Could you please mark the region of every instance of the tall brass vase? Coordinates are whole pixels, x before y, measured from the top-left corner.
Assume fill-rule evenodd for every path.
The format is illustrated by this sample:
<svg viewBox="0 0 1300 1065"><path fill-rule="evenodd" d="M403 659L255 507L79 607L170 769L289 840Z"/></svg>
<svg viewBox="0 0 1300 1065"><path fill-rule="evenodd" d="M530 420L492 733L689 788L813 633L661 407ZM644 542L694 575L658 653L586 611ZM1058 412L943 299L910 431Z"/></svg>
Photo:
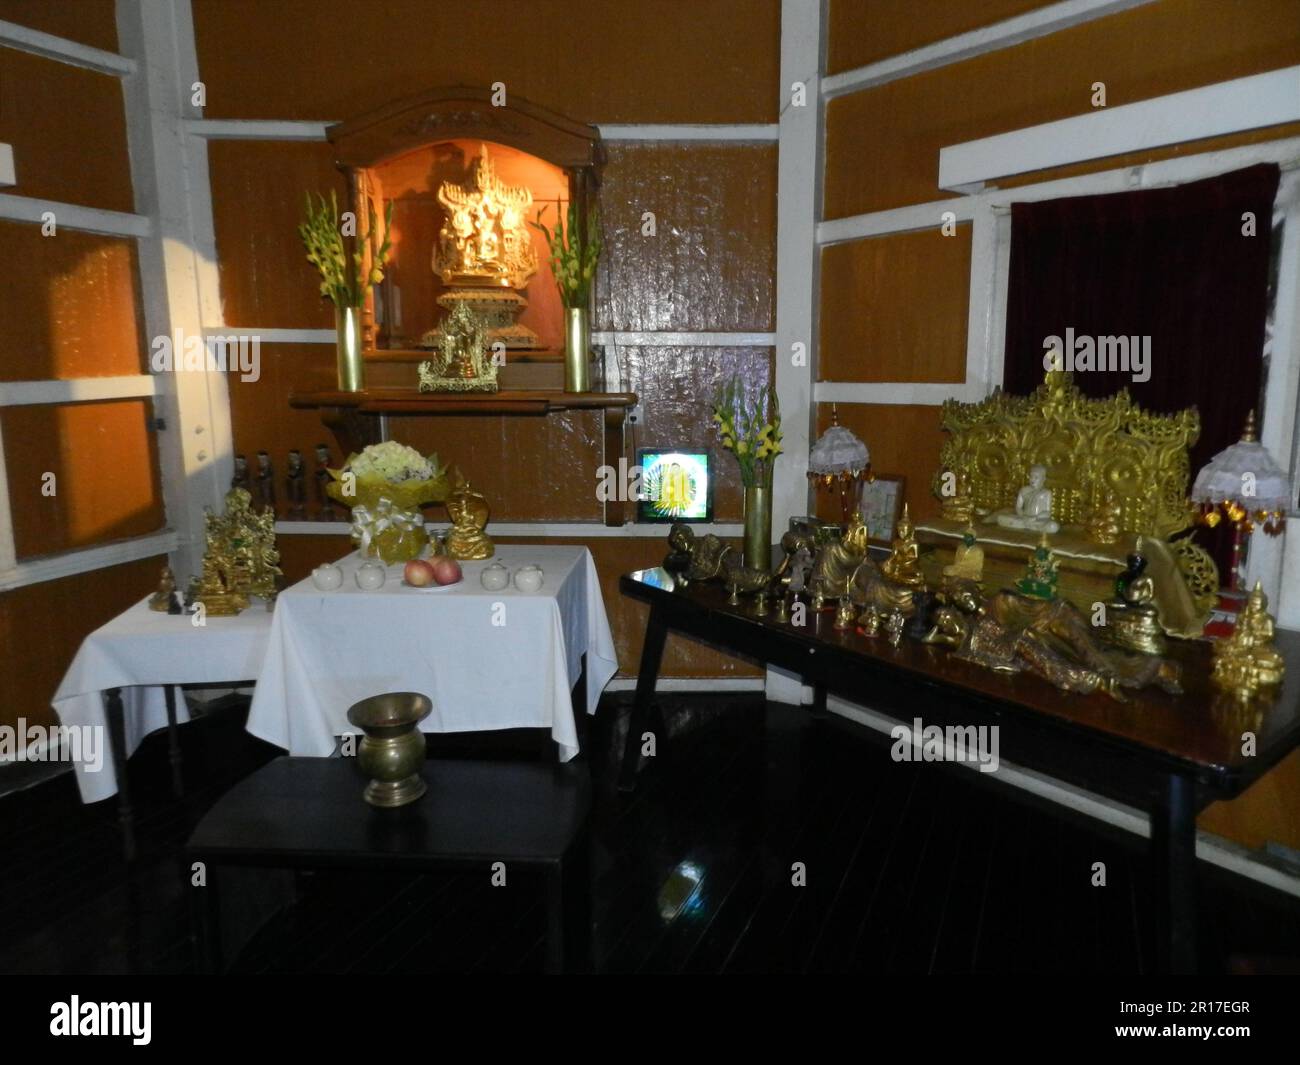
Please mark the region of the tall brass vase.
<svg viewBox="0 0 1300 1065"><path fill-rule="evenodd" d="M744 497L744 526L743 559L745 566L771 572L771 486L767 485L745 486Z"/></svg>
<svg viewBox="0 0 1300 1065"><path fill-rule="evenodd" d="M565 308L566 329L565 334L565 381L564 388L566 392L590 392L590 328L587 308L578 308Z"/></svg>
<svg viewBox="0 0 1300 1065"><path fill-rule="evenodd" d="M362 348L361 309L357 307L335 307L336 327L336 345L338 390L346 392L356 392L364 390L365 386Z"/></svg>

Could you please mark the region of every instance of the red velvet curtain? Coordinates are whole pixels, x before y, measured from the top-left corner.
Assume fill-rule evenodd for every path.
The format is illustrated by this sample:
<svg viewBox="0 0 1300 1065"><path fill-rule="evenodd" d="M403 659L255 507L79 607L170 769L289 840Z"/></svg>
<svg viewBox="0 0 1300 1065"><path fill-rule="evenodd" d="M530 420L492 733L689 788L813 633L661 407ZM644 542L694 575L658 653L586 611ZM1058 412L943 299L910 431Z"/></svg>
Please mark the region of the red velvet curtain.
<svg viewBox="0 0 1300 1065"><path fill-rule="evenodd" d="M1217 452L1239 438L1247 413L1258 405L1261 383L1273 205L1280 175L1277 165L1263 164L1208 179L1169 188L1013 204L1004 388L1011 394L1027 394L1043 382L1046 337L1068 340L1067 329L1073 329L1075 353L1084 354L1083 337L1149 338L1148 380L1134 380L1134 362L1128 371L1076 370L1073 381L1085 394L1104 397L1125 386L1139 405L1163 413L1195 405L1201 416L1201 435L1191 452L1191 477ZM1227 565L1221 544L1208 541L1223 571Z"/></svg>

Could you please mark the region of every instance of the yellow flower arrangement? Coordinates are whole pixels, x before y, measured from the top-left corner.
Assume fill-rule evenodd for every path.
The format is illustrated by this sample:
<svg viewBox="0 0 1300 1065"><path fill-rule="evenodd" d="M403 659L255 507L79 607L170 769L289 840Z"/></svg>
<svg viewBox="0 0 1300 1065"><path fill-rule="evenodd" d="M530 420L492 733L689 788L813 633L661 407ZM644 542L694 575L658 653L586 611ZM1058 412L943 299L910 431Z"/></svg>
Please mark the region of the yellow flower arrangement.
<svg viewBox="0 0 1300 1065"><path fill-rule="evenodd" d="M775 391L768 385L757 395L757 401L751 405L739 378L734 376L719 392L713 403L713 421L717 427L722 447L736 455L744 486L771 486L773 462L782 452L781 418Z"/></svg>

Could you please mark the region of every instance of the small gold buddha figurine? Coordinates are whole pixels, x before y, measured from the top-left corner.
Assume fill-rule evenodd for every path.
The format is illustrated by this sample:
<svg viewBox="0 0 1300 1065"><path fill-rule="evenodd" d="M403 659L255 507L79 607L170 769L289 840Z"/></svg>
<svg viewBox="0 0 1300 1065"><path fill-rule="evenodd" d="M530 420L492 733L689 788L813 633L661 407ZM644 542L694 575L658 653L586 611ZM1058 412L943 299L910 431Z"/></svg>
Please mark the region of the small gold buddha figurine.
<svg viewBox="0 0 1300 1065"><path fill-rule="evenodd" d="M1259 688L1279 684L1285 674L1285 662L1273 646L1275 630L1274 621L1267 611L1267 599L1259 581L1247 598L1246 606L1239 615L1233 634L1214 645L1212 679L1216 686L1230 690L1241 700L1248 700Z"/></svg>
<svg viewBox="0 0 1300 1065"><path fill-rule="evenodd" d="M858 630L862 635L872 638L876 637L880 634L881 616L874 606L870 607L858 617Z"/></svg>
<svg viewBox="0 0 1300 1065"><path fill-rule="evenodd" d="M970 491L970 478L965 470L955 473L954 495L942 497L941 514L944 519L966 525L970 524L974 517L974 501ZM945 471L946 474L954 471Z"/></svg>
<svg viewBox="0 0 1300 1065"><path fill-rule="evenodd" d="M905 630L906 620L900 612L895 611L890 614L886 620L885 625L891 647L898 648L901 644Z"/></svg>
<svg viewBox="0 0 1300 1065"><path fill-rule="evenodd" d="M856 611L852 602L848 595L844 595L840 599L833 628L837 630L847 630L854 627Z"/></svg>
<svg viewBox="0 0 1300 1065"><path fill-rule="evenodd" d="M1158 610L1154 602L1154 582L1145 572L1147 562L1144 556L1136 552L1128 555L1128 569L1116 581L1117 598L1106 607L1106 634L1113 643L1126 649L1149 655L1162 655L1167 648Z"/></svg>
<svg viewBox="0 0 1300 1065"><path fill-rule="evenodd" d="M807 585L813 596L812 607L815 611L822 609L826 599L838 599L847 593L855 573L867 555L867 529L860 513L854 512L846 531L838 541L824 544L818 550Z"/></svg>
<svg viewBox="0 0 1300 1065"><path fill-rule="evenodd" d="M1086 535L1091 542L1106 545L1116 543L1120 538L1122 531L1120 524L1121 508L1112 491L1107 491L1090 517L1086 526Z"/></svg>
<svg viewBox="0 0 1300 1065"><path fill-rule="evenodd" d="M890 556L881 564L881 571L886 578L896 583L915 588L924 587L924 579L919 569L919 548L913 536L913 527L910 521L908 506L905 502L902 514L899 520Z"/></svg>
<svg viewBox="0 0 1300 1065"><path fill-rule="evenodd" d="M976 541L976 533L969 523L963 533L962 543L955 548L953 563L943 567L944 577L962 578L979 582L982 578L984 555L983 551Z"/></svg>
<svg viewBox="0 0 1300 1065"><path fill-rule="evenodd" d="M1028 562L1026 575L1016 583L1016 589L1023 595L1039 599L1050 600L1055 598L1058 578L1057 570L1058 564L1050 548L1047 535L1044 531Z"/></svg>
<svg viewBox="0 0 1300 1065"><path fill-rule="evenodd" d="M175 581L173 573L170 567L165 565L161 571L159 584L157 589L148 601L148 605L151 610L162 612L169 612L175 588Z"/></svg>
<svg viewBox="0 0 1300 1065"><path fill-rule="evenodd" d="M448 498L446 505L453 524L447 538L447 549L450 556L460 561L485 559L494 555L494 544L484 531L490 514L490 508L484 496L472 489L468 481L462 481Z"/></svg>

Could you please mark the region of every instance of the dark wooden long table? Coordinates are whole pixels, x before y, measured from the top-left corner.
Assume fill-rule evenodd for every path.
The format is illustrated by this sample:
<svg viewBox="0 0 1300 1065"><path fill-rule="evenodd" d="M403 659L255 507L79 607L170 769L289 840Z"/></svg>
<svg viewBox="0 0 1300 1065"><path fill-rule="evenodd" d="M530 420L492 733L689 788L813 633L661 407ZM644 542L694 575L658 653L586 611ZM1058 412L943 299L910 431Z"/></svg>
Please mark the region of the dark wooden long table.
<svg viewBox="0 0 1300 1065"><path fill-rule="evenodd" d="M1285 683L1243 705L1210 685L1210 647L1204 642L1173 641L1170 654L1182 663L1184 693L1177 697L1155 689L1127 692L1122 703L1102 693L1083 695L1061 692L1036 675L999 673L953 658L948 649L906 638L895 650L884 637L868 638L852 630L835 631L833 611L808 614L803 628L754 615L752 599L730 607L724 587L696 582L679 589L666 571L652 568L621 577L620 592L650 606L632 716L619 779L622 790L634 789L644 734L653 727L655 685L667 633L674 630L735 654L790 671L813 686L822 705L827 691L911 726L917 717L927 726L998 726L999 758L1144 809L1151 817L1150 841L1162 966L1176 972L1195 971L1195 818L1209 803L1239 795L1300 743L1300 633L1278 631L1277 647L1289 663ZM1246 740L1246 732L1254 735L1253 754Z"/></svg>

